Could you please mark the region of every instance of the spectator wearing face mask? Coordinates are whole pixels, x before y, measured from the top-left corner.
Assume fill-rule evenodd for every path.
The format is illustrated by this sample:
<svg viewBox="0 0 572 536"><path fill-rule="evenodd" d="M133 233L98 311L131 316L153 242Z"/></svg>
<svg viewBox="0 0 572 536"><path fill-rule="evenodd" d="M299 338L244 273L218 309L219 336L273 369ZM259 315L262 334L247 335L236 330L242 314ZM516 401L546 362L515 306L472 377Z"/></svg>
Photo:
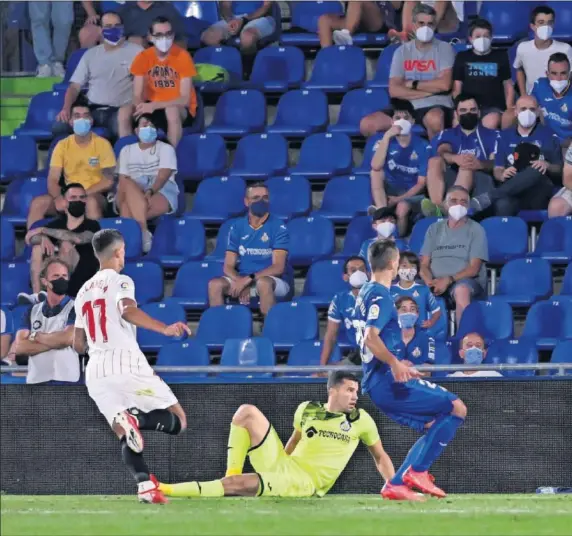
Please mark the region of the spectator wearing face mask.
<svg viewBox="0 0 572 536"><path fill-rule="evenodd" d="M164 214L172 214L177 211L179 190L175 177L177 170L177 160L174 148L167 143L157 140L157 129L153 123L151 116L143 115L138 118L136 132L140 142L123 147L119 156L119 182L115 199L116 207L121 217L132 218L138 222L141 228L143 240L143 252L147 253L152 247L152 235L148 229L147 222Z"/></svg>
<svg viewBox="0 0 572 536"><path fill-rule="evenodd" d="M417 310L418 316L416 324L417 328L432 329L443 313L433 294L428 286L423 283L419 276L420 272L420 263L418 257L412 252L403 252L400 256L400 261L398 273L398 282L392 285L390 290L393 298L396 301L401 298L406 297L414 300L417 306Z"/></svg>
<svg viewBox="0 0 572 536"><path fill-rule="evenodd" d="M419 212L426 182L429 147L427 141L411 132L414 121L414 111L413 106L410 102L398 99L392 99L393 125L385 134L377 145L371 164L371 183L372 195L376 209L389 206L395 208L399 236L406 236L410 221L410 214Z"/></svg>
<svg viewBox="0 0 572 536"><path fill-rule="evenodd" d="M454 51L451 45L434 38L436 23L436 13L432 7L422 4L417 4L413 11L415 39L402 45L395 51L390 68L389 93L391 97L411 101L415 110L415 121L425 127L430 139L444 129L446 124L450 124L452 115L452 104L450 93L452 86L452 69L454 61ZM370 136L376 132L389 130L392 125L392 118L380 110L361 119L360 128L363 135Z"/></svg>
<svg viewBox="0 0 572 536"><path fill-rule="evenodd" d="M472 300L486 296L486 268L485 264L488 260L488 246L486 234L482 226L467 217L469 202L469 192L461 186L454 186L447 191L446 202L448 219L436 222L428 228L421 251L421 267L420 274L425 284L431 288L435 295L449 297L455 304L457 326L460 321L464 310Z"/></svg>
<svg viewBox="0 0 572 536"><path fill-rule="evenodd" d="M473 95L479 103L481 108L481 122L484 128L497 129L502 125L504 129L512 125L514 118L513 110L515 99L514 85L512 80L508 52L503 49L492 49L493 28L490 22L484 19L476 19L469 25L469 38L472 48L460 52L456 55L453 70L453 98L463 93Z"/></svg>
<svg viewBox="0 0 572 536"><path fill-rule="evenodd" d="M368 256L368 252L370 245L378 240L389 240L395 242L400 251L404 251L408 249L407 243L403 240L396 237L396 222L395 207L388 207L376 209L370 206L370 212L372 219L372 228L377 232L377 237L365 240L360 248L359 257L365 260L367 271L370 272Z"/></svg>
<svg viewBox="0 0 572 536"><path fill-rule="evenodd" d="M427 186L429 198L422 202L421 206L424 216L441 216L444 212L443 202L445 191L453 185L461 186L469 191L473 191L479 194L491 190L494 186L492 174L494 163L494 155L498 133L479 124L480 116L480 108L476 99L470 95L461 93L455 99L456 116L459 124L455 127L443 131L431 142L434 155L429 161Z"/></svg>
<svg viewBox="0 0 572 536"><path fill-rule="evenodd" d="M135 120L144 115L150 115L155 126L167 133L167 137L172 146L176 147L182 136L184 127L192 127L197 109L197 95L191 79L197 72L193 61L188 51L174 43L175 31L170 21L163 17L158 17L151 24L148 37L155 45L140 53L135 59L131 67L131 73L134 77L134 91L133 104L135 108L134 114Z"/></svg>
<svg viewBox="0 0 572 536"><path fill-rule="evenodd" d="M249 304L251 295L260 297L260 310L265 316L275 303L276 297L283 298L290 293L292 279L287 262L289 243L289 236L287 228L282 221L269 213L269 192L265 183L255 183L247 188L244 201L248 211L247 215L236 220L231 227L224 262L224 276L208 281L209 306L223 305L226 296L238 299L241 304Z"/></svg>
<svg viewBox="0 0 572 536"><path fill-rule="evenodd" d="M563 147L568 147L572 139L572 95L570 74L571 70L569 58L563 53L554 53L549 59L546 77L540 78L536 81L531 94L535 97L542 111L545 124L557 134Z"/></svg>
<svg viewBox="0 0 572 536"><path fill-rule="evenodd" d="M469 333L463 338L459 352L459 355L465 365L481 365L485 359L487 352L484 339L479 333ZM481 370L477 371L463 370L448 374L448 377L467 378L502 377L501 373L497 371L491 371Z"/></svg>
<svg viewBox="0 0 572 536"><path fill-rule="evenodd" d="M560 189L551 200L548 209L548 214L549 218L572 215L572 145L569 146L565 156L565 163L563 169L563 188Z"/></svg>
<svg viewBox="0 0 572 536"><path fill-rule="evenodd" d="M340 292L335 295L330 304L328 311L328 321L320 358L320 365L327 365L340 333L340 327L343 323L343 331L346 340L356 346L355 333L352 326L352 315L357 296L361 288L368 280L368 275L366 269L366 264L363 258L358 256L352 256L345 261L344 266L343 280L351 285L351 290L345 290Z"/></svg>
<svg viewBox="0 0 572 536"><path fill-rule="evenodd" d="M486 209L493 205L496 216L516 216L520 210L539 210L547 208L554 186L550 176L559 181L562 171L562 152L558 138L549 128L541 124L539 118L540 111L535 98L530 95L518 99L516 106L518 114L518 126L500 132L495 157L494 175L500 186L488 192L480 194L471 200L471 208L478 212Z"/></svg>
<svg viewBox="0 0 572 536"><path fill-rule="evenodd" d="M523 41L518 45L513 66L517 71L517 82L520 96L530 94L536 81L540 78L545 76L550 56L558 52L564 53L572 62L572 48L569 44L551 39L556 16L554 10L548 6L542 5L537 7L532 11L530 19L530 27L536 36L531 40Z"/></svg>

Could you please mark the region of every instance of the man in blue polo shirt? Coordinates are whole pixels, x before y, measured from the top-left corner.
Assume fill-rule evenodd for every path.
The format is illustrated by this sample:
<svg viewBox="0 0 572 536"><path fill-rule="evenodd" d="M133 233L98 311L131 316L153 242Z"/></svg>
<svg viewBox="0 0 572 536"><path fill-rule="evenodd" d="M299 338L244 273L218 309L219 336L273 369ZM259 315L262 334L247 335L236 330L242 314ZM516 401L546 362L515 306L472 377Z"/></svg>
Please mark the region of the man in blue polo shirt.
<svg viewBox="0 0 572 536"><path fill-rule="evenodd" d="M546 125L550 127L558 136L563 147L567 147L570 143L572 138L572 95L570 75L570 61L565 53L555 53L550 56L547 69L547 78L540 78L536 81L531 94L536 98L544 116Z"/></svg>
<svg viewBox="0 0 572 536"><path fill-rule="evenodd" d="M427 186L429 198L423 201L421 207L425 216L442 216L444 212L443 204L445 191L455 184L478 194L491 190L494 186L492 175L493 167L493 156L498 132L484 127L480 123L481 114L479 104L473 96L462 92L454 100L456 117L459 123L456 127L442 131L432 142L432 156L429 161Z"/></svg>
<svg viewBox="0 0 572 536"><path fill-rule="evenodd" d="M474 197L471 201L471 208L478 212L494 205L495 215L505 217L517 215L520 210L541 210L547 208L554 186L550 177L560 180L562 169L562 152L558 138L552 130L540 123L539 116L541 112L535 97L531 96L519 97L516 106L518 123L516 127L501 131L495 153L495 164L494 173L496 180L503 184L493 190Z"/></svg>
<svg viewBox="0 0 572 536"><path fill-rule="evenodd" d="M274 304L276 297L285 297L290 291L291 285L287 282L289 235L285 224L279 219L269 214L269 192L267 186L262 183L257 183L247 188L244 202L248 209L248 214L235 222L231 227L224 262L224 276L210 281L208 288L210 306L222 305L226 295L237 299L244 304L249 304L251 295L258 295L260 299L260 308L264 316Z"/></svg>

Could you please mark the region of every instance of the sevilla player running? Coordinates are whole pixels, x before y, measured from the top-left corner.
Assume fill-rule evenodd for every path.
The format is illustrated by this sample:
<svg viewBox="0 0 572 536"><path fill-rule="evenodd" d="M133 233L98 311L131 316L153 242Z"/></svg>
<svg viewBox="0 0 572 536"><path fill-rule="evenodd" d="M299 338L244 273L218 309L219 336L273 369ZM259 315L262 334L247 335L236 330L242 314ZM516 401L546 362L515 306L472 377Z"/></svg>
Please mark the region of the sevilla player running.
<svg viewBox="0 0 572 536"><path fill-rule="evenodd" d="M154 430L175 435L186 429L186 415L168 385L155 374L136 342L136 326L173 337L191 333L186 323L178 322L169 326L150 317L136 306L134 284L131 278L120 273L124 267L125 243L121 233L113 229L106 229L95 233L92 242L94 251L100 263L100 269L80 290L75 301L75 337L87 342L89 361L86 368L86 384L89 394L120 440L123 461L138 483L138 496L141 503L166 503L166 499L158 489L156 480L150 473L143 457L143 438L140 430Z"/></svg>

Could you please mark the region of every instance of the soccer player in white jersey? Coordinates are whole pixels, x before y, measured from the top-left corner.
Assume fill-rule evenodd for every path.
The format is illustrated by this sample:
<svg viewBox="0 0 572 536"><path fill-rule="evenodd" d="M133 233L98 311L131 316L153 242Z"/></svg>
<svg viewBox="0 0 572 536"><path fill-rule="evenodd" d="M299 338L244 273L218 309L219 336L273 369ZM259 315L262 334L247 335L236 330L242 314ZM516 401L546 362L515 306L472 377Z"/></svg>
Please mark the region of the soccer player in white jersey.
<svg viewBox="0 0 572 536"><path fill-rule="evenodd" d="M120 273L124 267L125 243L121 233L113 229L105 229L96 233L92 240L94 251L100 263L100 270L80 288L75 303L76 320L74 336L87 343L90 358L86 368L86 384L89 394L120 440L123 461L138 483L138 495L140 502L161 504L167 502L143 458L143 438L140 430L154 430L175 435L186 429L186 416L181 406L168 386L151 368L136 342L136 326L173 337L191 333L186 323L178 322L169 326L152 318L136 307L134 283L131 278Z"/></svg>

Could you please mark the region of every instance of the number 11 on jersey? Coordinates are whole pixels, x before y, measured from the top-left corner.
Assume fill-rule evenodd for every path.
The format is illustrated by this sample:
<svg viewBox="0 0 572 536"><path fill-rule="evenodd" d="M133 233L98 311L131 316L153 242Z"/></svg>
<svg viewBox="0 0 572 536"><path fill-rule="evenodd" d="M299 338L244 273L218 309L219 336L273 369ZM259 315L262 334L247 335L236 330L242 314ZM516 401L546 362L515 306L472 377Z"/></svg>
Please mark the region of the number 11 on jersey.
<svg viewBox="0 0 572 536"><path fill-rule="evenodd" d="M82 308L82 314L86 319L90 339L96 344L96 314L94 309L98 309L98 319L97 317L100 332L104 343L108 343L107 331L107 327L106 304L105 299L101 298L90 302L85 302Z"/></svg>

